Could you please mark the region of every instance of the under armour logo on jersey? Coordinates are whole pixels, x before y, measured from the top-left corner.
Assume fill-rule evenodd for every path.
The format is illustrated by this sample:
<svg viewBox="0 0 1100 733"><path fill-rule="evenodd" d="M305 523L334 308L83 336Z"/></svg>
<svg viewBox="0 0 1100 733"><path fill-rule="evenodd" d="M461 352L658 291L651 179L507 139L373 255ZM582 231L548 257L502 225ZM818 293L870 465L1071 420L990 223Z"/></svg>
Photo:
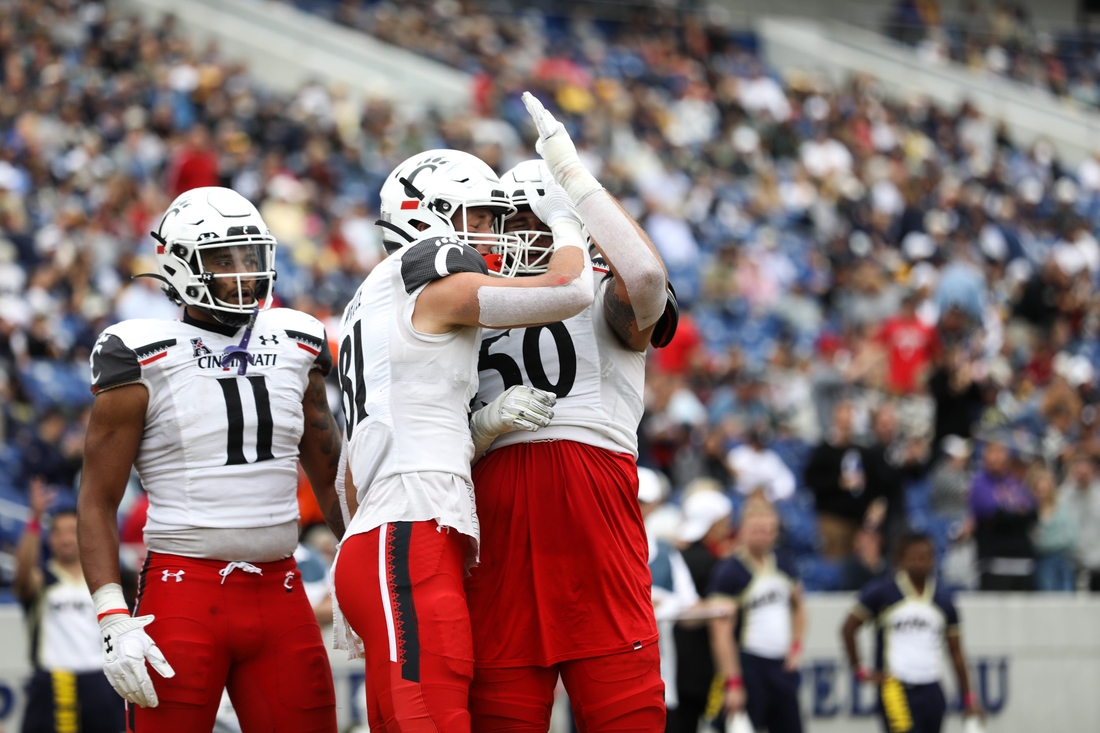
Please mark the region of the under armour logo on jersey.
<svg viewBox="0 0 1100 733"><path fill-rule="evenodd" d="M195 337L190 339L193 350L193 357L197 357L211 354L211 350L203 344L201 337Z"/></svg>
<svg viewBox="0 0 1100 733"><path fill-rule="evenodd" d="M292 590L291 584L294 578L294 571L287 571L286 576L284 580L284 587L287 593L291 593L293 589Z"/></svg>
<svg viewBox="0 0 1100 733"><path fill-rule="evenodd" d="M177 583L182 582L182 576L186 573L182 569L174 573L170 572L168 569L163 570L162 581L167 583L169 577L173 577Z"/></svg>
<svg viewBox="0 0 1100 733"><path fill-rule="evenodd" d="M276 335L267 336L259 335L258 337L261 342L261 346L267 346L269 341L273 344L278 345L279 342Z"/></svg>

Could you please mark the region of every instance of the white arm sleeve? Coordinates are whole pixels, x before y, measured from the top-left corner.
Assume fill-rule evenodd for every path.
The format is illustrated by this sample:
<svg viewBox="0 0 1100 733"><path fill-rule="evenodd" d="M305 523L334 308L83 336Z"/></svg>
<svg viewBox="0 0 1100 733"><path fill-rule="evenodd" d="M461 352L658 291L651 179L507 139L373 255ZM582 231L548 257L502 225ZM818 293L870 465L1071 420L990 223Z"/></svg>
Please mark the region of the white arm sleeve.
<svg viewBox="0 0 1100 733"><path fill-rule="evenodd" d="M572 219L557 219L552 226L556 249L565 246L579 246L584 255L584 267L580 276L566 285L525 288L509 288L486 285L478 289L479 311L479 321L483 326L493 328L505 328L537 323L551 323L568 319L578 314L591 305L594 297L593 278L590 259L586 248L574 242L582 237L579 224Z"/></svg>
<svg viewBox="0 0 1100 733"><path fill-rule="evenodd" d="M666 308L666 278L662 264L632 223L606 191L601 188L585 196L576 206L590 234L622 280L630 300L639 329L645 329L657 322Z"/></svg>

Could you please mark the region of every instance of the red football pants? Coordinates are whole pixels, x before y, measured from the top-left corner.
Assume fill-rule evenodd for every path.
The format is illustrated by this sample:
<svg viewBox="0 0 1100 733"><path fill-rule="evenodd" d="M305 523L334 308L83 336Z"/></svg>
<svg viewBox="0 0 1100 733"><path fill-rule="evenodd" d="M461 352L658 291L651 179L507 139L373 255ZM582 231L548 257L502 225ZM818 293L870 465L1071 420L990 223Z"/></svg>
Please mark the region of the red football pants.
<svg viewBox="0 0 1100 733"><path fill-rule="evenodd" d="M503 732L545 733L549 727L555 687L559 674L568 693L576 724L580 733L621 731L661 733L665 730L664 684L661 679L658 646L652 643L638 650L601 657L573 660L546 667L478 668L470 690L470 709L473 729L476 733Z"/></svg>
<svg viewBox="0 0 1100 733"><path fill-rule="evenodd" d="M243 567L225 562L150 553L141 574L137 615L153 614L156 620L145 628L176 672L169 680L148 668L160 702L154 709L128 705L127 725L129 733L192 733L212 730L223 690L227 688L244 733L335 733L337 725L332 674L316 618L302 586L300 575L293 558Z"/></svg>
<svg viewBox="0 0 1100 733"><path fill-rule="evenodd" d="M468 694L473 672L473 645L463 580L469 538L454 530L448 530L431 521L390 523L343 541L335 573L336 594L341 610L365 645L368 722L372 731L392 733L465 733L469 731Z"/></svg>

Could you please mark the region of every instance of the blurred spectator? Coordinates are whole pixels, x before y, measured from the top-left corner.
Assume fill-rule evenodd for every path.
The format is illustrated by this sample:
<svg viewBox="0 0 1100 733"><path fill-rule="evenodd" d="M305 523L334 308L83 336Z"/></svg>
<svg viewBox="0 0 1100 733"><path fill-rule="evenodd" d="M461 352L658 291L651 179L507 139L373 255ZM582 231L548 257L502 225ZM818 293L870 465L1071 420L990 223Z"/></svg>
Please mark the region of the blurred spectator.
<svg viewBox="0 0 1100 733"><path fill-rule="evenodd" d="M974 374L974 366L962 347L954 347L947 352L943 365L929 379L929 390L935 402L935 420L933 440L935 445L941 445L944 438L950 434L966 438L971 438L974 423L979 419L979 414L984 402L984 396Z"/></svg>
<svg viewBox="0 0 1100 733"><path fill-rule="evenodd" d="M1020 591L1033 589L1032 577L1035 569L1034 550L1030 532L1036 520L1035 499L1020 480L1011 472L1009 447L998 441L991 441L984 444L981 469L974 478L970 496L970 508L976 524L975 533L981 570L981 590Z"/></svg>
<svg viewBox="0 0 1100 733"><path fill-rule="evenodd" d="M123 700L113 690L103 673L103 652L95 607L83 576L77 543L77 517L73 506L64 506L48 513L58 497L37 478L29 486L31 518L26 526L17 551L14 591L26 614L31 663L34 671L28 685L23 731L79 730L94 733L116 733L125 728ZM48 524L48 558L42 558L43 523Z"/></svg>
<svg viewBox="0 0 1100 733"><path fill-rule="evenodd" d="M918 295L914 292L909 292L903 297L901 310L883 322L879 337L886 350L887 360L887 389L897 394L910 394L917 390L928 378L928 370L935 358L938 344L935 330L919 318L916 311Z"/></svg>
<svg viewBox="0 0 1100 733"><path fill-rule="evenodd" d="M43 414L34 430L27 429L22 437L16 439L22 451L22 463L21 472L23 481L28 482L37 476L51 486L60 487L71 492L74 485L74 479L81 462L79 449L72 446L71 441L65 441L68 426L65 417L60 409L50 409Z"/></svg>
<svg viewBox="0 0 1100 733"><path fill-rule="evenodd" d="M889 570L883 551L884 542L881 534L873 530L860 528L854 538L854 552L845 560L841 570L841 577L839 590L846 591L858 590L871 581L883 576Z"/></svg>
<svg viewBox="0 0 1100 733"><path fill-rule="evenodd" d="M1052 471L1040 466L1032 469L1027 476L1028 487L1036 501L1037 521L1033 531L1033 542L1035 550L1035 590L1069 592L1075 589L1074 556L1077 540L1077 530L1075 520L1067 504L1057 499L1055 478Z"/></svg>
<svg viewBox="0 0 1100 733"><path fill-rule="evenodd" d="M755 498L746 503L739 530L739 551L715 567L709 591L711 598L737 600L735 618L720 617L710 622L714 659L721 679L725 681L723 708L728 719L740 711L746 709L755 730L800 732L802 728L798 699L799 676L806 620L802 583L791 559L774 550L779 531L779 519L773 507L765 501Z"/></svg>
<svg viewBox="0 0 1100 733"><path fill-rule="evenodd" d="M952 520L961 520L969 514L969 499L973 476L969 468L971 449L969 441L956 435L948 435L941 443L942 456L935 464L930 473L931 490L930 507L936 515Z"/></svg>
<svg viewBox="0 0 1100 733"><path fill-rule="evenodd" d="M1070 464L1066 480L1059 490L1059 499L1068 509L1076 521L1077 537L1076 558L1078 566L1088 576L1087 583L1089 590L1100 591L1100 480L1097 476L1095 459L1087 453L1081 452L1076 454Z"/></svg>
<svg viewBox="0 0 1100 733"><path fill-rule="evenodd" d="M1007 2L989 3L965 2L960 11L946 12L949 6L934 2L914 2L907 0L895 4L894 12L889 16L885 31L888 35L915 48L922 58L941 64L952 61L983 73L1004 77L1020 83L1041 88L1060 98L1061 103L1092 107L1100 106L1100 86L1089 54L1093 41L1084 23L1079 30L1063 30L1055 34L1036 26L1026 5Z"/></svg>
<svg viewBox="0 0 1100 733"><path fill-rule="evenodd" d="M197 122L188 132L186 141L174 155L166 175L166 186L169 198L173 199L183 192L196 188L220 185L218 153L212 148L210 134L205 125Z"/></svg>
<svg viewBox="0 0 1100 733"><path fill-rule="evenodd" d="M704 598L708 591L712 572L722 557L728 554L733 507L717 482L709 479L698 479L688 487L683 504L683 521L679 529L680 552L689 570L698 595ZM668 730L680 733L696 733L700 719L705 711L715 672L707 627L695 628L679 623L675 629L678 709L669 717Z"/></svg>
<svg viewBox="0 0 1100 733"><path fill-rule="evenodd" d="M770 428L764 424L757 423L746 433L746 442L732 449L727 456L727 463L734 479L737 492L747 497L759 493L770 503L788 500L795 494L795 476L778 455L768 448L772 435Z"/></svg>
<svg viewBox="0 0 1100 733"><path fill-rule="evenodd" d="M885 402L875 410L872 419L872 442L863 452L868 493L876 500L885 500L885 515L881 530L887 548L892 548L894 540L906 529L905 485L924 474L927 449L922 441L904 438L899 431L896 407L893 402Z"/></svg>
<svg viewBox="0 0 1100 733"><path fill-rule="evenodd" d="M862 451L853 441L853 408L850 402L841 402L834 408L832 425L824 440L813 449L805 469L805 482L815 494L817 519L823 554L830 559L842 559L852 551L854 536L859 526L868 516L872 501L876 498L869 490Z"/></svg>

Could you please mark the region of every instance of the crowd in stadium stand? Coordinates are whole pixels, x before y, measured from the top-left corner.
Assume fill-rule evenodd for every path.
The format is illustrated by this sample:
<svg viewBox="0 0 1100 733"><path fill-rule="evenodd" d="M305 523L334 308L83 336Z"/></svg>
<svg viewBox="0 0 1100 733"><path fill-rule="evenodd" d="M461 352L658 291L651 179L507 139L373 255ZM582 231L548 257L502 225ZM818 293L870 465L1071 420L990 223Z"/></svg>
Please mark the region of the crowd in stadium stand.
<svg viewBox="0 0 1100 733"><path fill-rule="evenodd" d="M0 289L0 498L23 503L33 482L74 493L89 402L87 356L100 329L117 320L175 313L156 282L130 276L155 271L149 230L174 194L197 185L228 185L255 201L279 242L277 296L290 306L331 320L384 253L374 223L381 180L407 155L435 147L464 148L502 171L533 154L533 133L518 95L531 88L565 121L589 168L644 226L663 255L683 308L679 334L671 346L651 355L639 464L659 470L671 490L666 520L691 492L718 485L738 508L754 492L777 503L783 522L783 542L811 590L849 589L886 570L892 541L904 526L930 531L938 544L944 581L958 588L1100 590L1100 419L1098 415L1100 159L1069 166L1044 139L1024 149L973 106L945 110L918 99L890 100L870 77L836 87L809 73L778 79L760 64L753 36L660 11L621 22L549 17L537 11L481 13L470 2L318 4L329 16L467 71L475 79L471 113L413 116L385 101L356 102L345 90L311 82L286 99L257 88L231 53L191 44L170 17L150 27L97 3L21 0L0 6ZM140 541L141 498L134 481L130 535ZM675 518L654 529L676 539L681 526ZM3 520L0 542L10 544L19 532Z"/></svg>
<svg viewBox="0 0 1100 733"><path fill-rule="evenodd" d="M1096 36L1084 30L1054 31L1038 27L1025 7L1009 2L981 2L977 0L963 0L956 5L930 0L901 0L887 20L885 30L888 35L918 49L925 58L938 62L952 62L1046 90L1057 96L1085 107L1100 107L1100 45Z"/></svg>

